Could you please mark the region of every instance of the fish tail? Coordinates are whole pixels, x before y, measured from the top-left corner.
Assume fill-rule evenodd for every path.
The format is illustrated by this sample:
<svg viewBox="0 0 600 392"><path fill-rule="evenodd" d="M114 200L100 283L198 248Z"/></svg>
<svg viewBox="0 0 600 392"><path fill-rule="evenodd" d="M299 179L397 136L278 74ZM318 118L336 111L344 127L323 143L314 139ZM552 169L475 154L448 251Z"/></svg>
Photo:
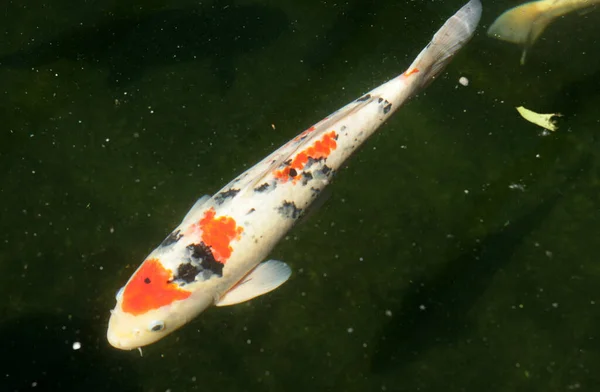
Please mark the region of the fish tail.
<svg viewBox="0 0 600 392"><path fill-rule="evenodd" d="M408 69L404 74L406 77L415 73L420 76L423 86L432 81L444 68L455 54L468 42L473 35L481 16L482 8L480 0L470 0L470 1L445 22L445 23L436 33L431 41L420 53Z"/></svg>
<svg viewBox="0 0 600 392"><path fill-rule="evenodd" d="M548 12L552 5L546 1L533 1L510 9L506 11L497 18L488 29L487 34L492 37L509 42L522 45L532 45L555 16Z"/></svg>
<svg viewBox="0 0 600 392"><path fill-rule="evenodd" d="M552 21L563 13L552 12L553 3L545 0L526 3L508 10L503 13L492 23L487 32L488 36L501 40L517 44L523 46L523 52L521 60L521 64L525 63L525 58L527 51L534 43Z"/></svg>

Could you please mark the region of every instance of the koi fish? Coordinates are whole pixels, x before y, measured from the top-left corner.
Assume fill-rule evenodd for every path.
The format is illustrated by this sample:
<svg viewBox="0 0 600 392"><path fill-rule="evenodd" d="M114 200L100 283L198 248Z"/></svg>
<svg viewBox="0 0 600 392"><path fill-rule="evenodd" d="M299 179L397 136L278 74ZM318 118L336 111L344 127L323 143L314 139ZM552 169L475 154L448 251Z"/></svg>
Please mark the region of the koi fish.
<svg viewBox="0 0 600 392"><path fill-rule="evenodd" d="M577 10L590 8L595 5L600 4L600 0L541 0L539 1L532 1L510 9L501 14L488 29L488 35L495 38L523 46L523 50L520 63L524 65L527 52L533 45L549 24L557 18L564 15Z"/></svg>
<svg viewBox="0 0 600 392"><path fill-rule="evenodd" d="M351 154L408 99L437 76L451 59L473 35L481 15L480 0L471 0L444 24L405 72L360 97L304 131L232 181L213 196L205 195L197 201L181 222L143 262L116 296L116 306L111 312L107 334L109 344L120 349L135 349L155 342L184 325L211 305L226 306L243 302L276 289L290 277L291 269L287 264L276 260L262 261L331 180L334 173Z"/></svg>

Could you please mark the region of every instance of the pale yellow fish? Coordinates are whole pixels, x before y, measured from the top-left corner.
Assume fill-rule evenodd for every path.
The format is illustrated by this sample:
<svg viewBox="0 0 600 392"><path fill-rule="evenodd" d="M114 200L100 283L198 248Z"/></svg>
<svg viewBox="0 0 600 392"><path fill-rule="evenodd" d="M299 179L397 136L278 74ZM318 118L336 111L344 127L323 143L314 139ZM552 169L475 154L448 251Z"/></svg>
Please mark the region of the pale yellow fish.
<svg viewBox="0 0 600 392"><path fill-rule="evenodd" d="M558 128L553 118L562 116L560 113L540 114L520 106L516 108L517 110L523 118L530 122L546 129L555 132Z"/></svg>
<svg viewBox="0 0 600 392"><path fill-rule="evenodd" d="M533 45L549 24L557 18L574 11L585 9L600 4L600 0L541 0L539 1L532 1L510 9L506 11L495 20L488 30L488 35L495 38L523 46L523 50L520 64L524 64L527 52Z"/></svg>

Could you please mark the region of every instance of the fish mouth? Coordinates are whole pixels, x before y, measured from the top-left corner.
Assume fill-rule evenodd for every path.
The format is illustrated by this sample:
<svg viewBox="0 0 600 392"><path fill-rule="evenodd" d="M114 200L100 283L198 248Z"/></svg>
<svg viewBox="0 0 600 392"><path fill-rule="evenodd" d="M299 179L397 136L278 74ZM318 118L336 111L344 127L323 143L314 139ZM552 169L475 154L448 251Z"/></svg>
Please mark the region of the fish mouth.
<svg viewBox="0 0 600 392"><path fill-rule="evenodd" d="M127 333L123 333L125 332L122 328L118 327L114 319L115 317L115 313L113 313L110 318L108 327L106 335L109 344L115 348L122 350L132 350L138 348L140 345L136 343L136 338L139 334L139 330L134 330L133 334Z"/></svg>
<svg viewBox="0 0 600 392"><path fill-rule="evenodd" d="M131 347L128 343L126 339L121 339L118 335L111 331L108 331L107 335L107 339L110 345L114 347L115 348L122 350L131 350L136 348L138 347Z"/></svg>

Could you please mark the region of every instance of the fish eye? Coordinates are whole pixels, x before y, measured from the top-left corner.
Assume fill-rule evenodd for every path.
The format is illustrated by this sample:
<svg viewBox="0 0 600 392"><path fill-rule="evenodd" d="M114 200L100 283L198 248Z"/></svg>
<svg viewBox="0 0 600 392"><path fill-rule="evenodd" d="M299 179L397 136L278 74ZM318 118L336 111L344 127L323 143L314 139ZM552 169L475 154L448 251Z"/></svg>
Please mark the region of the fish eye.
<svg viewBox="0 0 600 392"><path fill-rule="evenodd" d="M116 294L115 298L116 298L117 302L118 301L122 298L125 286L124 286L120 288Z"/></svg>
<svg viewBox="0 0 600 392"><path fill-rule="evenodd" d="M159 320L156 320L151 322L150 323L148 326L148 329L153 332L157 332L161 331L165 328L165 324L164 322Z"/></svg>

